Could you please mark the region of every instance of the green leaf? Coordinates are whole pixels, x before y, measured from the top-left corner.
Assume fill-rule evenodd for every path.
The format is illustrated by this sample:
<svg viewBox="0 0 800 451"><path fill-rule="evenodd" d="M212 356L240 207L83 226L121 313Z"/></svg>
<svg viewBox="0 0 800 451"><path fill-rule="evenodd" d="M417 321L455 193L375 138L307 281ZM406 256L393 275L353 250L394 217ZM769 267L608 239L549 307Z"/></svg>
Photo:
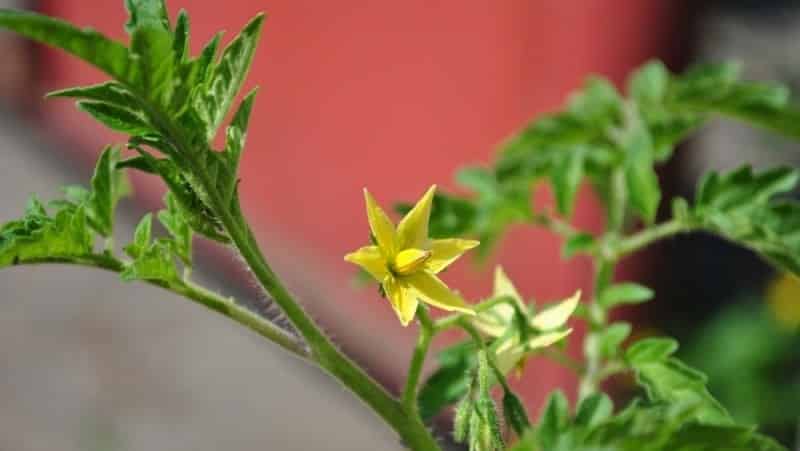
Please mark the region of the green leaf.
<svg viewBox="0 0 800 451"><path fill-rule="evenodd" d="M134 241L125 247L124 250L130 257L136 259L142 256L149 246L150 244L152 232L152 215L148 212L139 222L134 232Z"/></svg>
<svg viewBox="0 0 800 451"><path fill-rule="evenodd" d="M250 68L263 24L264 16L258 15L248 23L240 33L228 46L223 52L219 63L215 65L208 83L195 104L196 111L207 125L207 140L213 139L217 129L227 113L235 97L242 85Z"/></svg>
<svg viewBox="0 0 800 451"><path fill-rule="evenodd" d="M629 323L621 322L616 322L607 327L599 333L598 346L602 357L611 358L617 355L623 342L627 339L631 331L631 326Z"/></svg>
<svg viewBox="0 0 800 451"><path fill-rule="evenodd" d="M0 268L17 264L42 260L78 258L90 255L93 249L93 236L87 222L84 207L65 204L52 216L48 215L41 203L35 199L32 199L25 216L19 220L9 222L0 227Z"/></svg>
<svg viewBox="0 0 800 451"><path fill-rule="evenodd" d="M650 105L660 103L667 93L669 87L670 75L665 66L659 61L650 61L635 71L629 79L628 84L628 93L637 101L641 108L645 108Z"/></svg>
<svg viewBox="0 0 800 451"><path fill-rule="evenodd" d="M218 185L227 203L230 203L238 180L237 176L242 152L246 143L247 131L250 116L257 91L257 88L251 91L244 99L241 103L226 131L226 142L224 154L224 161L226 162L224 170L224 176L219 179Z"/></svg>
<svg viewBox="0 0 800 451"><path fill-rule="evenodd" d="M135 56L139 66L139 77L136 81L135 85L140 94L161 110L165 111L170 108L171 100L174 90L175 59L173 45L173 38L171 32L165 28L140 25L133 32L131 42L131 52Z"/></svg>
<svg viewBox="0 0 800 451"><path fill-rule="evenodd" d="M706 388L707 379L703 373L691 368L671 355L677 350L678 345L676 341L668 338L651 338L639 341L628 349L625 356L627 363L634 369L638 384L645 388L649 399L653 402L663 402L673 405L690 405L694 406L690 417L704 424L728 425L733 423L727 412L713 397Z"/></svg>
<svg viewBox="0 0 800 451"><path fill-rule="evenodd" d="M186 266L192 266L191 254L192 250L192 232L189 223L175 198L171 193L167 193L164 198L164 202L167 207L167 210L161 210L158 214L158 219L171 235L173 246L173 250Z"/></svg>
<svg viewBox="0 0 800 451"><path fill-rule="evenodd" d="M139 135L153 133L152 127L147 122L145 118L137 114L133 111L108 103L88 101L79 101L77 104L78 108L88 113L97 120L113 130L133 135Z"/></svg>
<svg viewBox="0 0 800 451"><path fill-rule="evenodd" d="M184 61L188 57L189 47L190 23L188 13L183 9L181 9L177 16L173 42L173 52L175 56L174 63L177 65Z"/></svg>
<svg viewBox="0 0 800 451"><path fill-rule="evenodd" d="M129 263L120 275L123 281L146 280L162 281L168 283L175 282L179 280L172 252L172 247L168 240L156 240L140 252L136 259Z"/></svg>
<svg viewBox="0 0 800 451"><path fill-rule="evenodd" d="M55 47L60 48L93 65L120 81L128 82L134 80L138 77L138 70L134 65L125 46L102 35L94 30L88 29L81 30L66 22L34 13L4 9L0 9L0 27L7 28L36 41Z"/></svg>
<svg viewBox="0 0 800 451"><path fill-rule="evenodd" d="M513 393L509 391L505 391L502 401L503 407L503 413L507 423L519 437L522 437L527 430L531 427L526 410L521 400Z"/></svg>
<svg viewBox="0 0 800 451"><path fill-rule="evenodd" d="M554 449L560 435L570 425L570 418L569 405L567 399L559 389L551 393L544 411L540 419L537 430L538 437L544 449Z"/></svg>
<svg viewBox="0 0 800 451"><path fill-rule="evenodd" d="M92 224L99 234L106 237L111 236L113 231L116 206L118 202L128 191L128 186L123 172L115 170L120 154L119 148L107 147L99 158L91 181L92 191L88 203L88 213Z"/></svg>
<svg viewBox="0 0 800 451"><path fill-rule="evenodd" d="M562 249L562 254L564 258L570 258L578 253L585 252L592 248L595 244L595 239L593 235L586 233L577 233L566 240Z"/></svg>
<svg viewBox="0 0 800 451"><path fill-rule="evenodd" d="M138 99L123 85L114 81L111 81L89 86L68 88L51 92L47 94L47 98L58 97L64 97L84 99L114 105L112 106L131 110L141 114L136 107L139 103Z"/></svg>
<svg viewBox="0 0 800 451"><path fill-rule="evenodd" d="M609 418L613 412L613 404L610 398L605 393L595 393L582 400L578 406L574 421L576 425L591 427L595 426Z"/></svg>
<svg viewBox="0 0 800 451"><path fill-rule="evenodd" d="M600 295L598 302L605 309L609 309L622 304L637 304L645 302L652 299L654 295L652 290L644 286L634 283L623 283L612 285L605 289Z"/></svg>
<svg viewBox="0 0 800 451"><path fill-rule="evenodd" d="M586 150L581 147L562 151L555 160L552 170L551 175L557 207L559 213L569 216L571 215L574 207L575 198L583 176L583 167Z"/></svg>
<svg viewBox="0 0 800 451"><path fill-rule="evenodd" d="M640 365L655 362L662 361L673 354L678 348L678 343L674 339L668 338L647 338L639 341L630 346L626 352L625 357L628 363L634 367Z"/></svg>
<svg viewBox="0 0 800 451"><path fill-rule="evenodd" d="M661 195L657 176L654 169L655 159L652 138L649 132L638 117L629 118L628 127L623 131L620 145L625 154L624 170L628 194L630 198L632 208L648 223L653 223L659 204Z"/></svg>
<svg viewBox="0 0 800 451"><path fill-rule="evenodd" d="M138 30L144 28L150 28L168 30L170 26L166 6L164 0L125 0L125 6L129 13L129 19L125 26L126 32L133 34Z"/></svg>
<svg viewBox="0 0 800 451"><path fill-rule="evenodd" d="M797 171L789 168L778 168L756 174L747 166L725 174L711 173L704 177L700 184L690 218L695 225L750 248L779 268L800 274L800 204L775 197L796 188L799 176Z"/></svg>

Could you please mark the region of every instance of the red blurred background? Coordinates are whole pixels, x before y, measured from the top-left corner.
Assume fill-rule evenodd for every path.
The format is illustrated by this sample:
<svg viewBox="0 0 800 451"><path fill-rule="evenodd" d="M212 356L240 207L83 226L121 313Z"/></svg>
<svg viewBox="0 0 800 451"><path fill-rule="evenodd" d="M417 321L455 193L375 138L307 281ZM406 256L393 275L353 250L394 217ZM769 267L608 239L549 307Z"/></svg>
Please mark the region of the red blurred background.
<svg viewBox="0 0 800 451"><path fill-rule="evenodd" d="M217 2L168 1L173 15L182 7L190 11L194 52L222 27L228 40L257 12L266 11L269 16L247 85L261 85L242 166L241 198L267 254L313 314L351 355L369 366L390 385L396 384L407 363L415 326L403 330L374 289L359 289L349 282L355 272L341 257L366 241L367 229L360 188L367 186L387 208L395 201L415 199L433 182L450 189L453 171L464 164L490 161L496 144L537 114L557 108L589 73L600 73L620 85L625 74L648 58L670 56L676 42L671 33L680 17L678 3L665 0L507 1L367 1L227 0L222 9ZM557 238L545 232L528 228L513 230L490 262L483 265L460 263L445 279L473 300L490 293L490 266L500 261L525 295L550 300L590 286L590 273L585 261L560 262ZM71 102L53 100L44 104L43 117L52 128L78 142L88 166L104 143L119 139L84 116L76 114ZM41 0L42 11L123 39L121 2L92 2L73 0ZM100 81L103 75L65 54L46 50L40 87L47 90ZM567 372L543 362L519 382L529 403L536 406L550 386L574 383ZM590 194L584 189L574 221L587 228L597 227L602 218ZM137 200L153 208L163 192L154 179L137 179ZM233 261L219 266L218 271L230 271Z"/></svg>

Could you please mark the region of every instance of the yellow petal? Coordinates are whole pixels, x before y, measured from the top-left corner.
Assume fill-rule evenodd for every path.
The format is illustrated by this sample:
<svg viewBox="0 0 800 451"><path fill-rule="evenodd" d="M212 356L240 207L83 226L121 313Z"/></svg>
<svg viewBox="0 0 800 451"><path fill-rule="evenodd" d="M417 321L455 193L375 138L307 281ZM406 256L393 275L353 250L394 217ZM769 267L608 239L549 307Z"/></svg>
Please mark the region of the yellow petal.
<svg viewBox="0 0 800 451"><path fill-rule="evenodd" d="M344 259L349 262L358 265L370 274L374 278L379 281L383 281L389 273L386 260L383 254L377 246L366 246L344 256Z"/></svg>
<svg viewBox="0 0 800 451"><path fill-rule="evenodd" d="M427 269L435 275L447 267L467 251L479 245L479 241L462 239L437 239L430 242L429 248L431 252L431 257L427 263Z"/></svg>
<svg viewBox="0 0 800 451"><path fill-rule="evenodd" d="M499 337L504 335L510 323L504 320L490 310L479 313L472 321L473 325L482 333L491 337Z"/></svg>
<svg viewBox="0 0 800 451"><path fill-rule="evenodd" d="M431 251L426 251L414 248L409 248L399 252L394 259L393 268L396 273L400 275L408 275L422 269L427 261L432 255Z"/></svg>
<svg viewBox="0 0 800 451"><path fill-rule="evenodd" d="M516 288L503 269L499 264L495 269L494 278L494 284L493 297L508 296L521 301L522 299Z"/></svg>
<svg viewBox="0 0 800 451"><path fill-rule="evenodd" d="M467 305L461 296L447 287L439 278L432 274L425 271L419 271L402 279L412 289L414 294L424 302L447 311L457 311L470 314L475 314L471 307Z"/></svg>
<svg viewBox="0 0 800 451"><path fill-rule="evenodd" d="M401 323L404 327L408 325L414 317L418 305L418 301L410 289L401 282L392 277L387 277L383 283L384 290L391 304Z"/></svg>
<svg viewBox="0 0 800 451"><path fill-rule="evenodd" d="M523 359L525 354L524 347L519 345L516 339L508 339L496 350L495 357L495 362L500 372L505 375L517 366L519 362Z"/></svg>
<svg viewBox="0 0 800 451"><path fill-rule="evenodd" d="M410 211L405 216L398 225L397 232L397 238L399 249L412 248L423 248L428 238L428 226L433 198L436 189L436 185L432 185L428 190Z"/></svg>
<svg viewBox="0 0 800 451"><path fill-rule="evenodd" d="M528 340L527 345L527 351L531 351L537 349L546 347L556 343L561 340L567 336L571 333L572 329L568 329L563 331L546 333L532 338Z"/></svg>
<svg viewBox="0 0 800 451"><path fill-rule="evenodd" d="M502 267L498 265L495 269L494 280L493 297L509 296L518 304L518 307L523 311L527 311L523 303L522 298L513 284L506 274ZM515 307L507 303L503 303L495 306L491 309L492 313L502 319L503 322L510 323L513 319L515 312Z"/></svg>
<svg viewBox="0 0 800 451"><path fill-rule="evenodd" d="M396 236L393 224L384 211L382 210L368 190L365 187L364 193L369 225L377 244L386 255L390 257L396 253Z"/></svg>
<svg viewBox="0 0 800 451"><path fill-rule="evenodd" d="M531 325L536 328L543 331L552 330L564 325L576 308L579 302L581 293L579 289L573 296L568 299L563 301L555 306L543 311L534 317L531 321Z"/></svg>
<svg viewBox="0 0 800 451"><path fill-rule="evenodd" d="M496 350L496 362L499 370L505 375L515 368L520 369L528 355L537 350L554 344L561 340L571 333L571 329L563 331L543 334L529 339L527 343L519 343L517 336L503 342Z"/></svg>

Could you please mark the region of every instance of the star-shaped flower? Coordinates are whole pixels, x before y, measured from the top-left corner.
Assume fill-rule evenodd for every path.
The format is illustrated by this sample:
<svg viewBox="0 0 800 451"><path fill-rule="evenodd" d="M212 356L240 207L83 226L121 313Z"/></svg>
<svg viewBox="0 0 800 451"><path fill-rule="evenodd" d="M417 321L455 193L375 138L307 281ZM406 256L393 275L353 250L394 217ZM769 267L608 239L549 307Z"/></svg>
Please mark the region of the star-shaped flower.
<svg viewBox="0 0 800 451"><path fill-rule="evenodd" d="M477 246L479 241L460 239L428 239L428 225L436 186L434 184L405 216L396 227L365 188L364 192L368 219L375 245L365 246L343 257L346 261L359 265L381 284L382 288L404 327L413 319L420 300L430 305L446 310L475 314L458 293L447 287L436 275L450 265L466 251Z"/></svg>
<svg viewBox="0 0 800 451"><path fill-rule="evenodd" d="M496 359L499 370L505 374L516 368L521 369L528 355L534 351L551 345L561 340L571 333L571 329L564 328L567 321L578 305L580 298L580 291L576 292L573 296L537 314L530 314L517 290L499 265L495 271L493 297L505 296L512 299L516 306L506 303L501 303L482 313L473 319L473 324L486 335L494 338L503 340L496 349ZM520 332L508 333L510 328L515 327L514 318L517 309L526 313L529 327L532 331L525 342L521 342L521 336Z"/></svg>

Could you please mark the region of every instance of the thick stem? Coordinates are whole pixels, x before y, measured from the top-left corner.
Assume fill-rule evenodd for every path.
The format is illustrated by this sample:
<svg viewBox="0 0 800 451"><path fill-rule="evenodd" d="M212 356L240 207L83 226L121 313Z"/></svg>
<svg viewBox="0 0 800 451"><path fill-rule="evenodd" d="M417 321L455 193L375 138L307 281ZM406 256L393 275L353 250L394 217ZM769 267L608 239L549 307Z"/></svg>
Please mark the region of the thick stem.
<svg viewBox="0 0 800 451"><path fill-rule="evenodd" d="M597 391L598 387L599 374L602 368L602 357L599 347L599 335L606 325L606 313L600 305L598 300L602 293L610 284L613 278L614 263L601 258L595 260L595 273L593 297L588 307L589 317L589 329L584 340L584 352L585 366L579 382L579 399L583 399Z"/></svg>
<svg viewBox="0 0 800 451"><path fill-rule="evenodd" d="M409 368L405 387L402 398L403 405L407 412L412 413L416 415L418 410L417 395L417 389L423 366L434 332L434 326L425 306L420 304L417 310L417 316L419 320L420 330L418 340L413 353Z"/></svg>

